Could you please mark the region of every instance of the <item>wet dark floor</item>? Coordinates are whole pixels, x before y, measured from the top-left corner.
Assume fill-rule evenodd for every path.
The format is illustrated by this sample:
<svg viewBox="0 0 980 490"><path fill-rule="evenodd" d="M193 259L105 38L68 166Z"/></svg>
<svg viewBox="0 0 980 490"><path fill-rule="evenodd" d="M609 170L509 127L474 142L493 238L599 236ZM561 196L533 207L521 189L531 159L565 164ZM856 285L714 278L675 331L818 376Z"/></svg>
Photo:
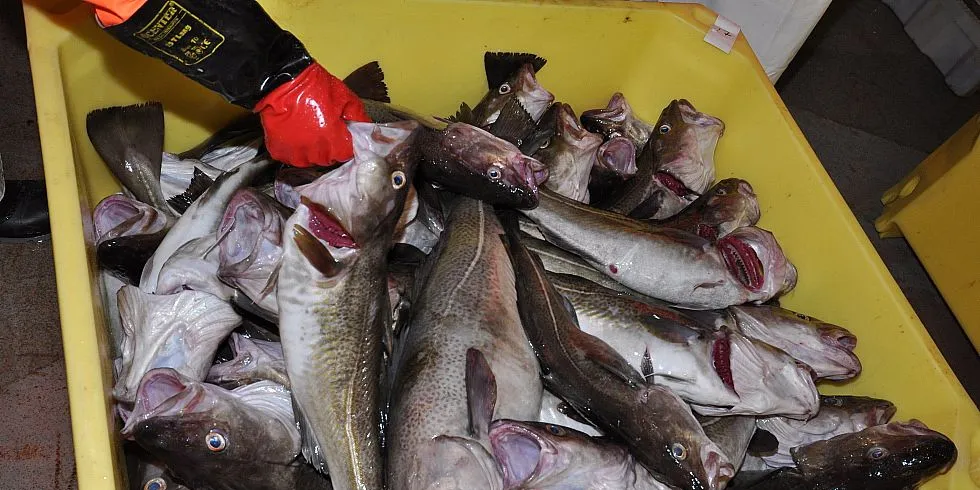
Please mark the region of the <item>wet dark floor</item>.
<svg viewBox="0 0 980 490"><path fill-rule="evenodd" d="M879 197L980 109L980 96L958 98L944 85L942 76L914 46L891 11L878 0L835 1L777 87L789 108L914 308L975 401L980 397L980 377L964 375L980 372L980 360L904 239L879 240L873 231L873 221L881 212ZM0 490L66 489L76 488L60 331L50 243L0 245ZM39 178L42 174L34 104L20 4L17 0L0 0L0 130L0 150L8 179Z"/></svg>

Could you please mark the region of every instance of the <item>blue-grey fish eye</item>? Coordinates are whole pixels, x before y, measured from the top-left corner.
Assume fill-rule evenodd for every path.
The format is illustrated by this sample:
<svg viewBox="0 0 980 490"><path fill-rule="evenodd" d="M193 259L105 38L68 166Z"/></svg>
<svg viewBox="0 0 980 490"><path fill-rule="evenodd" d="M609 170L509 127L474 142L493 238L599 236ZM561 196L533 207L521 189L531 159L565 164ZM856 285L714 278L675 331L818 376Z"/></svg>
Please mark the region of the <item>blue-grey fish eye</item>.
<svg viewBox="0 0 980 490"><path fill-rule="evenodd" d="M222 432L212 428L205 437L205 442L208 449L213 452L222 452L227 448L228 442L226 437Z"/></svg>
<svg viewBox="0 0 980 490"><path fill-rule="evenodd" d="M504 95L508 94L512 91L512 87L509 83L505 82L498 88L498 92L500 95Z"/></svg>
<svg viewBox="0 0 980 490"><path fill-rule="evenodd" d="M879 460L889 455L889 453L887 449L880 447L876 446L869 449L867 453L868 458L875 460Z"/></svg>
<svg viewBox="0 0 980 490"><path fill-rule="evenodd" d="M685 446L679 443L675 443L671 445L671 454L676 460L682 461L686 459L687 455L687 450Z"/></svg>
<svg viewBox="0 0 980 490"><path fill-rule="evenodd" d="M671 124L664 124L659 127L659 132L662 134L667 134L672 129L670 125Z"/></svg>
<svg viewBox="0 0 980 490"><path fill-rule="evenodd" d="M167 485L166 481L161 478L157 477L149 480L143 485L143 490L167 490Z"/></svg>
<svg viewBox="0 0 980 490"><path fill-rule="evenodd" d="M406 177L403 171L394 171L391 176L391 182L394 189L400 189L405 185L406 181Z"/></svg>

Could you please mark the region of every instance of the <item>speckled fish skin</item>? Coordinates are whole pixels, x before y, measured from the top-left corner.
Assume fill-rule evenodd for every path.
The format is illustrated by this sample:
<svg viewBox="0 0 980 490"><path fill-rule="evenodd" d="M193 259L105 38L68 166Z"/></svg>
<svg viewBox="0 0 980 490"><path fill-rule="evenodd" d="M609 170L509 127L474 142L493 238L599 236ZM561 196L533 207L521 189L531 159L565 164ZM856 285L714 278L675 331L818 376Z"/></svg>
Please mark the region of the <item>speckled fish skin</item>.
<svg viewBox="0 0 980 490"><path fill-rule="evenodd" d="M717 309L748 302L763 302L795 286L796 271L772 239L768 241L747 235L725 239L745 241L750 246L749 238L764 245L752 247L763 267L762 285L754 291L746 287L728 266L720 248L695 235L668 228L660 228L610 212L596 209L565 198L547 189L541 189L539 207L523 212L534 221L548 241L578 255L604 274L637 292L689 309Z"/></svg>
<svg viewBox="0 0 980 490"><path fill-rule="evenodd" d="M512 228L507 235L508 248L517 277L517 293L520 315L526 334L540 362L543 382L548 390L562 398L606 433L615 436L627 444L635 458L660 481L689 490L720 490L734 475L733 467L718 447L709 440L684 401L668 388L648 383L617 353L607 344L579 329L559 293L548 280L539 260L521 244L517 230Z"/></svg>
<svg viewBox="0 0 980 490"><path fill-rule="evenodd" d="M647 470L637 463L625 446L610 439L593 437L573 429L553 424L514 421L502 419L491 423L490 434L495 458L503 469L506 489L566 490L575 489L606 490L667 490L671 488L652 477Z"/></svg>
<svg viewBox="0 0 980 490"><path fill-rule="evenodd" d="M541 260L546 270L554 273L575 275L610 289L622 292L630 292L630 290L618 282L601 273L578 256L562 249L544 240L540 240L522 232L521 240L529 250L533 251Z"/></svg>
<svg viewBox="0 0 980 490"><path fill-rule="evenodd" d="M761 216L758 200L751 185L744 180L731 178L720 181L679 214L665 220L657 221L658 225L674 228L693 233L712 241L725 236L737 228L755 225Z"/></svg>
<svg viewBox="0 0 980 490"><path fill-rule="evenodd" d="M370 490L383 488L384 475L380 431L382 403L379 381L383 359L382 336L389 323L386 255L391 247L394 230L418 160L413 146L417 122L385 124L350 123L356 158L299 190L308 201L301 203L285 225L287 231L279 279L280 330L287 371L304 431L304 456L322 471L329 471L335 490ZM332 225L347 230L357 248L326 246L311 232L319 230L328 214L338 221Z"/></svg>
<svg viewBox="0 0 980 490"><path fill-rule="evenodd" d="M431 455L444 454L461 459L460 478L468 482L479 481L481 486L453 488L499 488L499 475L487 469L486 458L490 458L488 442L476 439L468 430L469 420L464 380L467 349L479 349L485 356L496 378L497 400L494 418L534 419L538 414L542 389L536 360L522 329L515 296L514 273L499 235L503 233L491 206L483 202L460 197L450 214L441 244L429 258L435 261L417 301L413 321L399 340L389 421L389 486L394 490L428 488L435 483L426 479L434 472L427 467L446 465L446 461Z"/></svg>

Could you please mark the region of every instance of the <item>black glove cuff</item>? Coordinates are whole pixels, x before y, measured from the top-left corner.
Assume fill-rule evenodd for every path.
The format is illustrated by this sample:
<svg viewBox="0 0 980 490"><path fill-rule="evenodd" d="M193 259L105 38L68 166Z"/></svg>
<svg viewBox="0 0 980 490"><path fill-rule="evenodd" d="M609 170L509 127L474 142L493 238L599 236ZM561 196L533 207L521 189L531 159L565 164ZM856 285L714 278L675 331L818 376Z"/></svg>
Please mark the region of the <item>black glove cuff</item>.
<svg viewBox="0 0 980 490"><path fill-rule="evenodd" d="M104 29L128 46L142 53L162 60L188 77L223 96L232 103L252 109L261 98L282 84L292 80L314 62L301 42L290 33L280 28L255 0L149 0L133 16L124 23Z"/></svg>

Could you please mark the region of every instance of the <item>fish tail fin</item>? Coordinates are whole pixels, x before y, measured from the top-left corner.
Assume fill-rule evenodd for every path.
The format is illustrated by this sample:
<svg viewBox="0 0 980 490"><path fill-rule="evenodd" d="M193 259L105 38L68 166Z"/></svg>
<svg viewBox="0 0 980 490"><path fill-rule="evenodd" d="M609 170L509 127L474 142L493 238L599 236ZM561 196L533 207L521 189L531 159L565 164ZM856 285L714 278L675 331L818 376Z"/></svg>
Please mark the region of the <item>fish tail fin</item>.
<svg viewBox="0 0 980 490"><path fill-rule="evenodd" d="M194 201L208 190L214 182L208 175L195 166L192 179L188 187L183 193L173 196L166 201L177 213L181 215L192 205Z"/></svg>
<svg viewBox="0 0 980 490"><path fill-rule="evenodd" d="M86 122L87 133L95 149L105 162L117 162L117 166L127 159L127 153L135 152L145 157L158 179L161 171L163 147L164 127L163 108L161 102L148 102L141 104L111 107L94 110L87 115Z"/></svg>
<svg viewBox="0 0 980 490"><path fill-rule="evenodd" d="M337 275L341 271L341 266L330 253L328 249L307 229L297 224L293 230L293 238L299 249L313 267L326 277L332 277Z"/></svg>
<svg viewBox="0 0 980 490"><path fill-rule="evenodd" d="M384 79L385 75L378 61L373 61L356 69L343 80L346 85L359 97L366 99L387 103L391 102L388 92L388 88Z"/></svg>
<svg viewBox="0 0 980 490"><path fill-rule="evenodd" d="M496 121L490 125L489 131L490 133L519 147L521 146L523 142L536 129L536 123L532 117L517 97L511 97L504 105Z"/></svg>
<svg viewBox="0 0 980 490"><path fill-rule="evenodd" d="M547 60L535 54L529 53L505 52L486 52L484 58L484 62L489 90L495 90L503 83L515 73L524 65L529 63L533 66L535 73L541 70L547 62Z"/></svg>
<svg viewBox="0 0 980 490"><path fill-rule="evenodd" d="M466 354L466 366L465 381L469 411L469 432L472 437L481 437L487 434L489 425L492 420L495 407L497 391L495 377L489 364L483 353L479 349L469 348Z"/></svg>

